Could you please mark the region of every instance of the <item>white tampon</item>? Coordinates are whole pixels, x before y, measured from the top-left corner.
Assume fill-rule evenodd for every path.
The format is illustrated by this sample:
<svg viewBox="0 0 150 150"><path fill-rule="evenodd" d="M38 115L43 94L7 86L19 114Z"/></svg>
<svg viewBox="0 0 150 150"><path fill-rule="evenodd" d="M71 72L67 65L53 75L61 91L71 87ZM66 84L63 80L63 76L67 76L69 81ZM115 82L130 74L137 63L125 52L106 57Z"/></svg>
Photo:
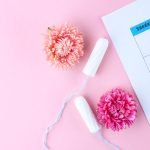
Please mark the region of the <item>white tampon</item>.
<svg viewBox="0 0 150 150"><path fill-rule="evenodd" d="M91 109L85 98L82 96L78 96L80 97L75 98L75 101L74 102L76 107L85 123L90 132L97 135L98 138L102 141L103 141L103 143L110 147L113 150L120 150L120 148L116 145L112 143L104 137L100 131L100 130L102 127L98 124L96 119L95 118L94 114Z"/></svg>
<svg viewBox="0 0 150 150"><path fill-rule="evenodd" d="M83 73L88 76L92 76L91 77L95 76L96 73L101 62L108 47L108 43L109 43L107 39L103 38L102 38L97 41L95 46L88 60L88 61L83 70Z"/></svg>
<svg viewBox="0 0 150 150"><path fill-rule="evenodd" d="M99 131L101 127L98 124L91 109L89 105L85 99L84 97L80 96L76 98L75 99L75 105L80 114L86 125L91 133L95 133Z"/></svg>

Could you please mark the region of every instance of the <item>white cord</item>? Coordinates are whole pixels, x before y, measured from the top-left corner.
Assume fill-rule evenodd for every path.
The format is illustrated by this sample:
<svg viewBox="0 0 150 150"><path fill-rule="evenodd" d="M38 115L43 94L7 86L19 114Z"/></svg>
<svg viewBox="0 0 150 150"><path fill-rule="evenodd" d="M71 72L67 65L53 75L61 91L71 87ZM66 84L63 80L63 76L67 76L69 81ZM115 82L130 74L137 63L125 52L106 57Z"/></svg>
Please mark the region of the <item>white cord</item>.
<svg viewBox="0 0 150 150"><path fill-rule="evenodd" d="M48 126L44 135L44 139L43 143L44 147L44 150L50 150L50 147L48 145L47 140L48 142L48 137L50 133L54 128L60 120L61 119L65 109L69 101L70 102L73 98L74 97L80 95L85 88L88 82L89 78L90 77L88 77L84 79L83 82L80 87L79 90L75 90L69 95L64 98L63 103L60 109L57 114L56 119ZM121 150L118 146L112 143L104 137L102 133L100 132L98 132L97 135L99 139L103 141L103 143L104 143L109 146L112 150Z"/></svg>
<svg viewBox="0 0 150 150"><path fill-rule="evenodd" d="M122 150L119 148L120 147L116 145L111 142L105 138L103 134L102 135L102 131L101 133L100 131L96 133L98 138L103 141L103 143L110 147L111 150Z"/></svg>
<svg viewBox="0 0 150 150"><path fill-rule="evenodd" d="M59 122L62 117L64 111L68 103L69 102L74 98L72 97L78 96L81 92L82 94L82 92L86 86L88 82L89 78L88 75L83 81L83 82L80 87L79 90L75 90L69 95L64 98L63 103L58 113L57 114L56 119L48 126L44 135L44 139L43 143L44 147L44 150L48 150L50 149L47 143L48 139L48 137L50 133L54 128L58 122Z"/></svg>

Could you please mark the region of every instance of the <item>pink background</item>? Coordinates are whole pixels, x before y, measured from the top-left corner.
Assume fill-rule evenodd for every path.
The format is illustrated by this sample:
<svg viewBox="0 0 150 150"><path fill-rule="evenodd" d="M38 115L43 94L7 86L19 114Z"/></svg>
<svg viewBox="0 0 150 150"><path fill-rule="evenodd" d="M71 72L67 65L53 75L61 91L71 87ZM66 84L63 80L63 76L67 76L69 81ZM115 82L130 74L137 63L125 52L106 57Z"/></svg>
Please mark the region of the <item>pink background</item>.
<svg viewBox="0 0 150 150"><path fill-rule="evenodd" d="M109 38L101 20L100 17L109 13L131 2L131 0L1 0L0 3L0 150L42 150L42 142L43 134L49 122L53 120L62 102L62 98L69 93L75 87L79 87L80 84L84 77L84 76L81 72L96 41L100 37L105 37ZM56 69L47 64L43 50L43 38L47 28L50 25L63 23L65 22L69 22L78 26L80 30L84 33L85 39L85 54L78 65L68 71L64 72ZM67 108L61 121L49 137L49 144L53 150L107 150L106 146L89 133L78 113L75 108L75 107L72 101ZM84 93L84 94L94 110L95 109L97 100L98 100L102 93L115 87L121 87L133 93L133 90L112 44L111 43L96 77L91 79ZM123 150L150 150L150 128L141 108L139 108L138 115L134 125L129 129L118 132L104 129L105 136L115 143L120 145Z"/></svg>

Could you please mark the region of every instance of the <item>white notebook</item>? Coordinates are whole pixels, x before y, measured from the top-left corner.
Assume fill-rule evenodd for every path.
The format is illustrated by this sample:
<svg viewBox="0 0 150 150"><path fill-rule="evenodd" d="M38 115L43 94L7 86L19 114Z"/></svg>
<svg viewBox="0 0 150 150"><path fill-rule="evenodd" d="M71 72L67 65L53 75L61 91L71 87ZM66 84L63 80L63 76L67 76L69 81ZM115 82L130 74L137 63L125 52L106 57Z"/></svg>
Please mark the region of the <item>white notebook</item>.
<svg viewBox="0 0 150 150"><path fill-rule="evenodd" d="M150 124L150 0L138 0L110 14L103 17L102 19L109 34L120 58L126 71L132 85L139 100L147 118Z"/></svg>

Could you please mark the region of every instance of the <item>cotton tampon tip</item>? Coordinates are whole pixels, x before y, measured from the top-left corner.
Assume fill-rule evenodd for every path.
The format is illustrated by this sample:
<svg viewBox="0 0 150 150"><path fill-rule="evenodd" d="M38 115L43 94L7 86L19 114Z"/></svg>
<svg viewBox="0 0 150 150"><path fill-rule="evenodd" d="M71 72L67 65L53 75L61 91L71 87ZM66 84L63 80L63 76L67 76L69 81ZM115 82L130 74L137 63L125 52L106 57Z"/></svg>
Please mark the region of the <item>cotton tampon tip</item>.
<svg viewBox="0 0 150 150"><path fill-rule="evenodd" d="M83 73L88 76L92 76L91 77L95 76L96 73L101 63L106 51L108 47L109 42L108 41L107 39L103 38L102 38L97 41L95 46L88 60L88 61L83 70Z"/></svg>

